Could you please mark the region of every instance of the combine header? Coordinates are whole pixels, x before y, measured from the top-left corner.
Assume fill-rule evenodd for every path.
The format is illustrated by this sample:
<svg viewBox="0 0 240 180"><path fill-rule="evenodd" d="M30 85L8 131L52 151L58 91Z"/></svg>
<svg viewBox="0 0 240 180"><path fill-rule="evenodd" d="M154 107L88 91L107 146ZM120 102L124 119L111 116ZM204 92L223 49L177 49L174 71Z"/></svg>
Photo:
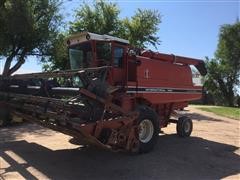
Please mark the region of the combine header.
<svg viewBox="0 0 240 180"><path fill-rule="evenodd" d="M82 33L70 37L67 42L69 50L69 55L71 70L63 71L38 73L15 75L8 77L0 77L0 120L2 125L7 124L13 115L35 122L41 125L77 138L85 143L92 144L116 151L142 152L147 152L151 150L156 142L161 128L165 127L170 123L176 123L178 136L185 137L190 136L192 129L192 121L187 117L181 117L178 119L170 119L172 113L176 110L182 109L188 105L188 101L200 99L202 95L202 87L193 85L190 65L194 65L203 76L207 73L203 61L195 59L140 50L132 48L127 40L105 35L99 35L91 33Z"/></svg>

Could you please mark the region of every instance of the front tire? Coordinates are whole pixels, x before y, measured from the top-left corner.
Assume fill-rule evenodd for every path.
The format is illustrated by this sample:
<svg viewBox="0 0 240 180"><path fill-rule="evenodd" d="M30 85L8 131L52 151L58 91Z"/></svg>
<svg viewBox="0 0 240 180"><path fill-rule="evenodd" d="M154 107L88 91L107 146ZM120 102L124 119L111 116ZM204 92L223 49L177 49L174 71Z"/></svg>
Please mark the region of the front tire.
<svg viewBox="0 0 240 180"><path fill-rule="evenodd" d="M177 134L181 137L189 137L191 135L193 127L193 125L192 121L189 117L183 116L184 117L180 117L178 120L177 125Z"/></svg>
<svg viewBox="0 0 240 180"><path fill-rule="evenodd" d="M157 140L160 130L158 115L156 113L153 109L147 106L139 106L137 109L139 112L138 122L139 132L138 136L139 140L139 153L146 153L152 150L157 142Z"/></svg>

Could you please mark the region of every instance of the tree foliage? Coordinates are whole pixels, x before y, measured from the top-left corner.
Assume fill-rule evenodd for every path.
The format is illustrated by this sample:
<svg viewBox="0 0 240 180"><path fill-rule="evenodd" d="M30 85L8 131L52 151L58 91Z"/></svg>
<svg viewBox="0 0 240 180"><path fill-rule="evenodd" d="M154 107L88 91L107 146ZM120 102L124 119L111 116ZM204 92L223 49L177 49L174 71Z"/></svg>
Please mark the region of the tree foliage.
<svg viewBox="0 0 240 180"><path fill-rule="evenodd" d="M68 57L66 42L66 39L67 35L60 32L52 42L52 47L48 49L48 54L52 54L46 58L42 58L41 61L43 66L42 67L44 71L62 70L69 69L70 67L70 63Z"/></svg>
<svg viewBox="0 0 240 180"><path fill-rule="evenodd" d="M76 10L75 19L75 21L70 23L70 33L73 33L87 31L100 34L114 33L118 32L119 24L119 18L118 18L120 11L116 4L117 3L107 3L103 1L96 1L93 5L93 7L86 3L82 4L78 10Z"/></svg>
<svg viewBox="0 0 240 180"><path fill-rule="evenodd" d="M137 10L134 16L129 19L129 18L124 19L122 22L122 27L123 25L122 31L124 32L120 32L119 35L129 40L131 44L135 46L140 48L144 48L149 44L153 45L156 49L156 47L160 42L159 37L155 35L158 30L158 26L161 21L160 15L158 11L146 10L137 9Z"/></svg>
<svg viewBox="0 0 240 180"><path fill-rule="evenodd" d="M236 23L232 25L228 24L229 25L223 25L220 29L219 40L216 52L215 54L215 58L211 60L207 59L207 63L208 75L206 76L206 80L205 85L210 93L214 95L217 103L230 106L234 106L234 99L236 88L240 87L239 86L240 68L240 22L236 22Z"/></svg>
<svg viewBox="0 0 240 180"><path fill-rule="evenodd" d="M47 54L49 50L52 46L52 40L57 36L58 25L61 18L58 12L58 8L59 4L57 0L1 0L0 5L0 56L6 59L3 74L5 76L9 76L21 67L25 60L28 55L41 56L50 55ZM17 62L13 66L13 61Z"/></svg>
<svg viewBox="0 0 240 180"><path fill-rule="evenodd" d="M161 21L161 17L158 11L146 10L140 10L139 8L131 18L124 18L122 19L119 17L120 11L116 3L114 3L103 1L97 1L91 6L85 3L78 8L76 11L75 21L71 23L70 28L70 33L80 32L87 31L100 34L108 34L127 39L129 40L131 44L140 48L144 48L149 43L154 46L160 43L159 37L156 34L159 28L158 26Z"/></svg>

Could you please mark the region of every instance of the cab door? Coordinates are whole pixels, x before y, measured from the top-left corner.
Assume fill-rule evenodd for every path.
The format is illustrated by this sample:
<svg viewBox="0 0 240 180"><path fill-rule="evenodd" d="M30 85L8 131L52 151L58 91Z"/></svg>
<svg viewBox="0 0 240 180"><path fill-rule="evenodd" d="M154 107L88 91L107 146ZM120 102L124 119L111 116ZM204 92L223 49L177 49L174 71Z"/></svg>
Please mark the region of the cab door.
<svg viewBox="0 0 240 180"><path fill-rule="evenodd" d="M112 68L113 66L112 72L112 76L113 84L116 85L125 85L126 81L126 50L126 46L117 43L113 43L112 46Z"/></svg>

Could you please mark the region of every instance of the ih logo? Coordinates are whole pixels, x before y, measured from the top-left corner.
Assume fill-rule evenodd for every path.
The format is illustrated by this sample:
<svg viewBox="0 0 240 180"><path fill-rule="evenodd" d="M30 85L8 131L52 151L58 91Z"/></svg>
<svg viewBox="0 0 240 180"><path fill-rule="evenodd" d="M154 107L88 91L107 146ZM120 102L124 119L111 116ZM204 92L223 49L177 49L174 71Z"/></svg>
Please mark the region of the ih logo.
<svg viewBox="0 0 240 180"><path fill-rule="evenodd" d="M147 79L149 79L149 70L147 69L145 69L144 73L144 77Z"/></svg>

